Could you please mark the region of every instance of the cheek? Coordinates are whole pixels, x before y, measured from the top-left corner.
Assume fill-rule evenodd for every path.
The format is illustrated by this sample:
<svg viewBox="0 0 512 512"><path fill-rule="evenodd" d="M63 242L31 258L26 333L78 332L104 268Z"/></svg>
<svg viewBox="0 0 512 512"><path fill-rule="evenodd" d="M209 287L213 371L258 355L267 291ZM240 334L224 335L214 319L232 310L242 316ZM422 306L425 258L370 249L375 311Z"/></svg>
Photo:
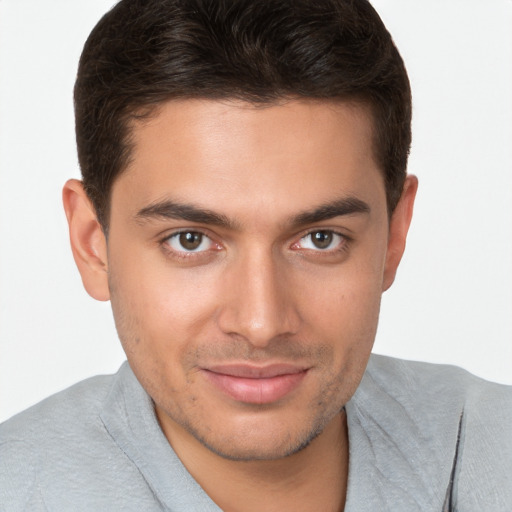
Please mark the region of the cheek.
<svg viewBox="0 0 512 512"><path fill-rule="evenodd" d="M370 279L366 282L360 280L352 285L346 281L333 290L333 296L330 302L324 304L323 314L323 334L333 348L331 366L333 373L331 391L333 396L339 396L339 400L332 399L334 403L346 403L355 391L365 370L375 339L379 317L381 293L374 280Z"/></svg>
<svg viewBox="0 0 512 512"><path fill-rule="evenodd" d="M296 283L301 296L302 310L311 322L324 327L340 334L365 330L365 325L376 323L380 308L382 273L383 265L374 265L346 264L338 267L323 275L312 276L311 273L304 272Z"/></svg>
<svg viewBox="0 0 512 512"><path fill-rule="evenodd" d="M332 358L328 366L333 375L327 379L331 381L333 394L342 394L341 401L346 400L355 390L365 369L375 338L380 308L381 293L382 265L366 262L361 258L353 258L355 263L349 262L332 270L331 275L313 281L305 276L301 279L303 319L306 316L304 338L328 345L332 350Z"/></svg>
<svg viewBox="0 0 512 512"><path fill-rule="evenodd" d="M194 348L194 339L199 328L188 305L187 297L180 293L164 279L153 280L147 273L143 279L131 273L129 278L124 279L112 272L110 281L112 308L118 335L131 367L141 384L157 403L162 402L162 393L174 395L186 393L194 376L184 366Z"/></svg>
<svg viewBox="0 0 512 512"><path fill-rule="evenodd" d="M145 260L141 256L132 266L129 259L119 258L119 265L112 265L112 271L110 275L110 288L115 316L123 310L130 315L138 327L140 337L163 341L174 337L174 333L200 325L206 319L211 316L211 311L214 306L215 290L211 277L202 272L189 272L167 265L163 258L156 258Z"/></svg>

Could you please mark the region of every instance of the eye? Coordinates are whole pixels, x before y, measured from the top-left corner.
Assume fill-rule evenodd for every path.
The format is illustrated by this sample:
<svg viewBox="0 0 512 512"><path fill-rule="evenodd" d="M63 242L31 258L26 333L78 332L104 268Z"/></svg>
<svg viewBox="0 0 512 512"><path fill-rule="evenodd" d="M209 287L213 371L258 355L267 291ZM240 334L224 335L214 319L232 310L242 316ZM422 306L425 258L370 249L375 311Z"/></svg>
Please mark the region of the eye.
<svg viewBox="0 0 512 512"><path fill-rule="evenodd" d="M211 249L214 245L212 240L201 232L193 231L183 231L170 236L166 241L167 245L173 250L177 252L186 253L202 252Z"/></svg>
<svg viewBox="0 0 512 512"><path fill-rule="evenodd" d="M345 241L345 237L331 230L317 230L309 233L300 239L300 241L296 244L296 248L320 251L334 250L342 246Z"/></svg>

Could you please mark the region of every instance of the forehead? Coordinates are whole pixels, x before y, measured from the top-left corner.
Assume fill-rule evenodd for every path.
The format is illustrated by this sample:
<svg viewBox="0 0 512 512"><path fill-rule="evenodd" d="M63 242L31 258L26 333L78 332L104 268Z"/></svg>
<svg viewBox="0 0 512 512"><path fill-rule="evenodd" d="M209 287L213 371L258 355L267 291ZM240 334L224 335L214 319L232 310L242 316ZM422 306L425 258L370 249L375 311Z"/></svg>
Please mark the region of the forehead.
<svg viewBox="0 0 512 512"><path fill-rule="evenodd" d="M113 188L112 203L130 203L134 210L169 197L180 202L188 202L240 216L243 209L274 209L274 213L293 214L293 210L340 197L366 195L365 201L381 199L385 196L382 176L373 157L371 115L365 106L353 103L304 100L291 100L280 104L259 106L239 101L190 100L169 101L162 105L151 119L133 125L131 162L125 172L118 177Z"/></svg>

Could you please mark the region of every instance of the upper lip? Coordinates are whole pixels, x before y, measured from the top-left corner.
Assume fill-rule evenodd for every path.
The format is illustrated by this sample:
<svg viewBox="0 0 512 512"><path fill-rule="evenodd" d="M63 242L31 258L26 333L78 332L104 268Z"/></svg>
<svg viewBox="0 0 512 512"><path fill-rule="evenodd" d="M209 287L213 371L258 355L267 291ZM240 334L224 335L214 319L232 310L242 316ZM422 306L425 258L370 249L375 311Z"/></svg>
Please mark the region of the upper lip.
<svg viewBox="0 0 512 512"><path fill-rule="evenodd" d="M307 367L295 364L283 363L276 363L262 366L247 364L223 364L213 365L203 368L204 370L233 377L246 378L261 379L300 373L308 369Z"/></svg>

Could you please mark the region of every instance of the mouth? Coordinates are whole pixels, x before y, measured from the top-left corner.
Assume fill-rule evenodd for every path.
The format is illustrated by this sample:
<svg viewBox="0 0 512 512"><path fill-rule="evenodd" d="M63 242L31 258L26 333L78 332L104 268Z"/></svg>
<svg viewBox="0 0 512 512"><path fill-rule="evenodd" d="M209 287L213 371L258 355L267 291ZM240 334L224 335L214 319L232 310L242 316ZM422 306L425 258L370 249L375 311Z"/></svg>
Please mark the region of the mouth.
<svg viewBox="0 0 512 512"><path fill-rule="evenodd" d="M287 364L273 364L265 366L257 366L245 364L237 364L233 365L217 365L207 368L203 368L202 372L206 379L218 390L229 397L239 402L250 404L271 404L285 397L298 387L308 372L308 368Z"/></svg>

